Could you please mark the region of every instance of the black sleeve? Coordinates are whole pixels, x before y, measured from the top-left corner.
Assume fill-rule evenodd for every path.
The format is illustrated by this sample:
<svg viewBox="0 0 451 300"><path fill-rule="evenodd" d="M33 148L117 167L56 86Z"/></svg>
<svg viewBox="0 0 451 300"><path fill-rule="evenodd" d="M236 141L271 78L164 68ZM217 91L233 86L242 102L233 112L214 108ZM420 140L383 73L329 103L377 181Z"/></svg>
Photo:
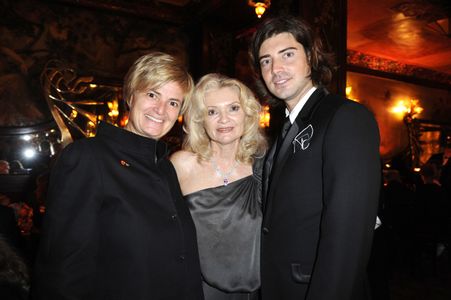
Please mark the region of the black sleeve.
<svg viewBox="0 0 451 300"><path fill-rule="evenodd" d="M341 300L354 299L353 293L355 286L362 286L361 281L366 279L366 266L369 258L378 205L380 182L379 136L378 127L371 113L362 106L354 103L347 103L337 111L329 126L325 140L323 157L324 161L323 173L324 179L324 207L321 219L320 238L317 257L313 271L307 298L312 300L329 299Z"/></svg>
<svg viewBox="0 0 451 300"><path fill-rule="evenodd" d="M90 143L84 142L72 144L65 148L52 171L49 184L47 205L44 220L41 240L36 262L32 290L34 300L92 299L93 288L95 284L94 277L96 270L96 261L99 229L97 223L97 216L100 206L99 192L103 189L100 172Z"/></svg>

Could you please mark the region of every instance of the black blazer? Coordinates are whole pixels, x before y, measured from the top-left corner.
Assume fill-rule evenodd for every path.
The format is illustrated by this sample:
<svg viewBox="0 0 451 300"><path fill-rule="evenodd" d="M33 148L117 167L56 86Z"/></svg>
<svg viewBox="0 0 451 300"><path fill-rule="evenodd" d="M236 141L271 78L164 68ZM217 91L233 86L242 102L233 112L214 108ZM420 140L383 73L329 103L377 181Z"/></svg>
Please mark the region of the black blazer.
<svg viewBox="0 0 451 300"><path fill-rule="evenodd" d="M166 299L203 299L199 262L194 224L180 191L175 171L168 160L160 157L159 153L161 143L132 133L102 122L96 137L77 141L65 148L51 173L48 195L48 206L44 217L43 234L37 259L32 289L33 300L72 299L89 300L114 299L133 300Z"/></svg>
<svg viewBox="0 0 451 300"><path fill-rule="evenodd" d="M371 113L360 104L329 94L325 89L319 88L310 97L287 134L275 162L273 164L274 147L269 151L265 167L265 192L264 217L262 231L262 255L261 266L263 299L354 300L367 300L366 277L366 267L370 252L378 204L380 181L379 136L377 125Z"/></svg>

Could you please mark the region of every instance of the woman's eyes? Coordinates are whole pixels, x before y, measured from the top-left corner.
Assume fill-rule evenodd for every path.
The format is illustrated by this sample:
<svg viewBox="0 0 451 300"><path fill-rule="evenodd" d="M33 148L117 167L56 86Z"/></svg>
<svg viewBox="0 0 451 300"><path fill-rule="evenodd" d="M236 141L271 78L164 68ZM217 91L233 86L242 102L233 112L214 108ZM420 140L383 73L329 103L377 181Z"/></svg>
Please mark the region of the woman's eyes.
<svg viewBox="0 0 451 300"><path fill-rule="evenodd" d="M151 91L150 91L145 94L152 100L158 100L160 99L160 95L158 93ZM177 108L179 108L181 105L180 101L174 100L169 100L167 103L171 106Z"/></svg>
<svg viewBox="0 0 451 300"><path fill-rule="evenodd" d="M172 106L178 108L180 105L181 104L177 101L171 101L169 102L170 106Z"/></svg>
<svg viewBox="0 0 451 300"><path fill-rule="evenodd" d="M147 93L147 95L149 98L156 99L158 98L156 93L155 93L151 91Z"/></svg>
<svg viewBox="0 0 451 300"><path fill-rule="evenodd" d="M240 110L240 106L238 105L233 105L230 107L230 111L234 112L238 112Z"/></svg>
<svg viewBox="0 0 451 300"><path fill-rule="evenodd" d="M212 116L216 114L217 113L216 110L212 109L208 109L207 111L207 115L210 116Z"/></svg>
<svg viewBox="0 0 451 300"><path fill-rule="evenodd" d="M228 108L228 112L235 113L235 112L239 112L241 108L240 105L236 104L238 105L232 105ZM207 115L210 116L214 116L219 114L219 111L216 109L208 109L207 111Z"/></svg>

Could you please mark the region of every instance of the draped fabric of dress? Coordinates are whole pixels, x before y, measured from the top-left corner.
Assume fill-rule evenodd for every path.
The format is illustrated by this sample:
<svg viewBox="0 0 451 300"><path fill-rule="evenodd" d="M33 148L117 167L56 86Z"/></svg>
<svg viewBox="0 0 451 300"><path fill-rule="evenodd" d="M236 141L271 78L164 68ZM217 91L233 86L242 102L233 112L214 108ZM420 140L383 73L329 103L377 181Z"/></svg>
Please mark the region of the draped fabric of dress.
<svg viewBox="0 0 451 300"><path fill-rule="evenodd" d="M260 284L260 232L262 215L261 210L261 183L262 159L256 159L253 168L253 175L248 176L230 183L226 186L220 186L197 191L185 196L196 227L202 274L204 282L205 300L234 299L251 299L257 295Z"/></svg>

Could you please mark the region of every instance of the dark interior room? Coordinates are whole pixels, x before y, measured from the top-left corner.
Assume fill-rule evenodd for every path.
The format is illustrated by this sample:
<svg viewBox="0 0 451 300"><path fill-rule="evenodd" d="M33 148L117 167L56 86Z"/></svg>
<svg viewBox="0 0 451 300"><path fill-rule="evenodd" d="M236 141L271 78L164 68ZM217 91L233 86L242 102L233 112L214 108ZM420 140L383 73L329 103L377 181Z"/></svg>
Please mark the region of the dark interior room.
<svg viewBox="0 0 451 300"><path fill-rule="evenodd" d="M283 106L270 106L271 99L263 93L249 55L251 40L261 24L272 17L291 15L304 19L322 40L327 51L333 54L335 69L327 90L358 103L369 110L376 121L380 136L379 152L382 178L377 216L381 222L375 230L368 267L369 284L373 300L451 300L451 191L450 187L451 147L451 0L320 0L316 1L268 0L0 0L0 206L12 208L18 232L14 233L14 243L28 270L25 299L33 299L28 293L46 211L47 189L52 168L64 148L76 141L95 137L101 121L125 129L130 119L129 105L123 96L123 84L127 71L139 57L154 51L170 54L183 64L196 82L207 73L219 73L238 80L251 89L262 108L259 117L259 128L266 136L270 147L275 140L284 121ZM182 148L186 124L183 117L179 116L174 126L162 139L172 153ZM4 272L0 270L0 287L4 284ZM222 174L227 186L227 177L215 166L217 174ZM427 190L424 186L430 183L435 189ZM121 160L122 167L129 164Z"/></svg>

